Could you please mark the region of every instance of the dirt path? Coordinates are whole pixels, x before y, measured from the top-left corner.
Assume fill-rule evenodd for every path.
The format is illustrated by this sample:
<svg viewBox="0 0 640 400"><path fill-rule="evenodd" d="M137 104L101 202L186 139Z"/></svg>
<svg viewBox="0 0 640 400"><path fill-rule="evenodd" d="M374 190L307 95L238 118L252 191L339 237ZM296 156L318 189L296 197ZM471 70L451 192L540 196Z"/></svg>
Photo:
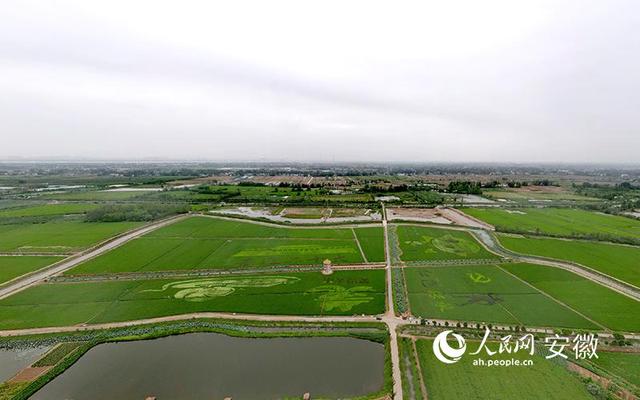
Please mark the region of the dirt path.
<svg viewBox="0 0 640 400"><path fill-rule="evenodd" d="M215 214L208 214L194 213L189 216L194 216L219 219L237 222L243 222L275 228L294 229L338 229L349 228L372 227L379 227L381 222L364 222L359 224L355 223L348 223L346 224L342 223L336 224L327 223L327 225L305 225L301 224L295 225L288 225L250 219L244 218L237 218Z"/></svg>
<svg viewBox="0 0 640 400"><path fill-rule="evenodd" d="M423 396L424 400L428 399L428 394L424 381L424 377L417 348L416 344L416 340L415 338L411 338L412 346L412 350L414 354L416 362L417 370L419 375L418 378Z"/></svg>
<svg viewBox="0 0 640 400"><path fill-rule="evenodd" d="M183 219L187 216L175 216L161 220L118 236L68 259L30 274L14 280L11 284L0 288L0 299L3 299L15 293L25 289L50 277L68 270L81 263L87 260L117 247L133 239L159 228Z"/></svg>
<svg viewBox="0 0 640 400"><path fill-rule="evenodd" d="M14 330L0 331L0 337L6 337L28 335L58 333L63 333L129 327L167 322L182 321L194 319L221 319L254 321L277 322L314 322L318 323L335 322L385 322L377 319L375 316L355 316L315 317L276 315L246 314L205 312L201 312L135 320L118 322L95 324L85 324L69 326L38 328L31 328Z"/></svg>
<svg viewBox="0 0 640 400"><path fill-rule="evenodd" d="M495 237L488 232L477 230L469 230L470 233L486 248L493 253L503 257L509 258L516 262L522 262L548 266L563 269L569 271L613 290L635 300L640 301L640 292L631 286L603 273L578 264L564 261L554 260L536 256L525 255L511 251L503 247Z"/></svg>
<svg viewBox="0 0 640 400"><path fill-rule="evenodd" d="M382 209L384 239L385 243L385 250L387 294L387 311L384 319L388 327L390 335L390 346L392 367L393 383L393 396L394 400L403 400L403 395L402 380L399 349L397 334L397 325L404 323L395 316L393 298L393 288L391 260L388 231L388 225L384 203L381 203Z"/></svg>
<svg viewBox="0 0 640 400"><path fill-rule="evenodd" d="M577 314L604 330L609 331L610 329L601 324L578 311L573 308L567 304L559 300L554 297L531 284L506 270L498 266L498 268L508 275L518 280L524 284L530 287L538 292Z"/></svg>
<svg viewBox="0 0 640 400"><path fill-rule="evenodd" d="M365 263L368 263L368 261L364 252L362 248L358 238L354 229L352 227L351 230L353 234L353 236L358 248Z"/></svg>

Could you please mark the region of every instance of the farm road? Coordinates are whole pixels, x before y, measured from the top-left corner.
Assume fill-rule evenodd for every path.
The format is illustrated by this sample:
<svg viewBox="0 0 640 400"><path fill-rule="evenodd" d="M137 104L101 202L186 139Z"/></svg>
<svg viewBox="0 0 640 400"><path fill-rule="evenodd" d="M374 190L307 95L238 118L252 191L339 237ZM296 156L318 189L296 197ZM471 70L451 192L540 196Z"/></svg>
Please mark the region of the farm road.
<svg viewBox="0 0 640 400"><path fill-rule="evenodd" d="M0 288L0 299L3 299L15 293L25 289L46 279L60 273L64 272L85 261L106 252L123 244L133 239L159 228L177 221L187 216L176 216L161 220L133 230L106 241L67 259L35 272L17 279L5 286Z"/></svg>

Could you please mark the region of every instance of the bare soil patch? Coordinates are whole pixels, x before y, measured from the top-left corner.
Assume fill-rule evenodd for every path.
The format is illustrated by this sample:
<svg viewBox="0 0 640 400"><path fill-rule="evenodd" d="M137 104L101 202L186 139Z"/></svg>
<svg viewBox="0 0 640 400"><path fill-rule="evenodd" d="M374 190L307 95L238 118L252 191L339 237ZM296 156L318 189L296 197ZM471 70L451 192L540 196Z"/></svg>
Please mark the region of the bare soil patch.
<svg viewBox="0 0 640 400"><path fill-rule="evenodd" d="M387 218L390 220L405 220L426 222L430 222L440 224L450 224L453 222L443 215L440 208L389 208L387 211Z"/></svg>
<svg viewBox="0 0 640 400"><path fill-rule="evenodd" d="M457 225L467 226L472 227L492 230L496 229L493 226L488 224L457 209L449 208L442 208L440 211L445 218L449 219L453 223Z"/></svg>
<svg viewBox="0 0 640 400"><path fill-rule="evenodd" d="M32 381L36 379L48 371L52 366L46 366L44 367L28 367L24 369L17 374L12 378L8 381L13 383L28 382Z"/></svg>

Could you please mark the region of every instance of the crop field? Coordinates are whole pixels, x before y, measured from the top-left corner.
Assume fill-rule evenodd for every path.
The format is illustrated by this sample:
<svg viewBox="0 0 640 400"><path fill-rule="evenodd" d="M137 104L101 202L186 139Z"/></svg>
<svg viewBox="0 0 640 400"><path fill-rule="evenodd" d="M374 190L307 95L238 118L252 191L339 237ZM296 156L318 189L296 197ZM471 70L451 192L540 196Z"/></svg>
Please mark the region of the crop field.
<svg viewBox="0 0 640 400"><path fill-rule="evenodd" d="M0 218L26 217L33 216L66 215L64 214L80 214L89 211L98 207L97 204L70 203L66 204L62 203L63 204L52 204L40 205L16 208L6 209L0 210Z"/></svg>
<svg viewBox="0 0 640 400"><path fill-rule="evenodd" d="M506 273L496 266L488 265L475 266L425 267L405 268L405 273L410 307L412 314L427 318L454 319L462 321L496 323L515 325L545 326L583 328L595 328L595 325L569 309Z"/></svg>
<svg viewBox="0 0 640 400"><path fill-rule="evenodd" d="M385 262L384 237L383 228L379 227L367 227L365 228L357 228L353 230L366 256L368 262Z"/></svg>
<svg viewBox="0 0 640 400"><path fill-rule="evenodd" d="M364 271L337 271L327 277L317 272L249 275L230 275L192 279L87 282L79 283L51 283L38 285L0 301L0 329L13 329L40 326L59 326L83 323L104 323L204 311L304 315L337 315L376 314L384 312L385 300L385 274L383 270L368 270Z"/></svg>
<svg viewBox="0 0 640 400"><path fill-rule="evenodd" d="M323 260L329 258L334 264L345 263L360 263L364 262L351 228L288 228L275 226L266 226L253 223L201 217L193 217L160 229L117 248L100 257L89 261L71 270L68 274L116 273L121 272L227 268L276 266L281 265L321 265ZM380 254L383 254L382 228L355 228L356 236L361 229L364 241L360 243L368 260L381 260ZM377 233L379 240L374 240Z"/></svg>
<svg viewBox="0 0 640 400"><path fill-rule="evenodd" d="M443 363L436 359L433 353L431 340L422 339L417 341L416 345L426 387L430 399L464 399L468 400L495 399L555 399L559 400L572 399L576 400L583 399L588 400L593 398L578 377L572 374L562 365L549 361L538 355L531 356L525 352L495 354L491 359L533 359L533 365L527 366L497 367L473 366L474 357L466 355L457 363L448 365ZM478 344L471 342L467 345L474 349Z"/></svg>
<svg viewBox="0 0 640 400"><path fill-rule="evenodd" d="M397 234L400 247L402 253L400 257L402 261L427 261L457 259L486 259L497 258L499 257L485 250L469 233L461 231L442 229L408 225L397 225Z"/></svg>
<svg viewBox="0 0 640 400"><path fill-rule="evenodd" d="M0 285L22 275L35 271L62 259L62 257L34 256L0 256Z"/></svg>
<svg viewBox="0 0 640 400"><path fill-rule="evenodd" d="M590 235L597 236L630 238L635 239L640 238L640 221L629 218L576 209L542 208L502 209L498 208L466 208L462 211L495 226L497 230L515 231L524 233L547 234L561 236L586 236Z"/></svg>
<svg viewBox="0 0 640 400"><path fill-rule="evenodd" d="M613 244L590 241L570 240L548 238L520 237L509 235L500 235L499 240L504 247L515 252L552 258L575 262L594 269L621 280L640 287L640 247Z"/></svg>
<svg viewBox="0 0 640 400"><path fill-rule="evenodd" d="M75 252L107 239L118 234L142 225L138 222L123 222L93 223L76 221L55 221L39 224L22 224L0 225L0 252L41 253L48 253L55 254Z"/></svg>
<svg viewBox="0 0 640 400"><path fill-rule="evenodd" d="M640 387L640 354L636 353L610 352L603 352L598 352L598 358L593 358L589 361L608 372L621 378L636 386Z"/></svg>
<svg viewBox="0 0 640 400"><path fill-rule="evenodd" d="M640 302L570 272L556 268L530 264L510 264L502 267L506 270L571 307L577 311L613 330L636 332L640 331Z"/></svg>

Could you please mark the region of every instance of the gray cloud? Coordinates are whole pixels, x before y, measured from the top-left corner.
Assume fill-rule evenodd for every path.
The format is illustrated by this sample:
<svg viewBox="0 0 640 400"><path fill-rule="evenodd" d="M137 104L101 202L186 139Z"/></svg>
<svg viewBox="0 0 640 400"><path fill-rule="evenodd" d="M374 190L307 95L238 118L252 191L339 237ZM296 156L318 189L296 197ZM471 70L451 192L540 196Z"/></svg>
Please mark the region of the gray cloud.
<svg viewBox="0 0 640 400"><path fill-rule="evenodd" d="M458 2L459 9L413 2L389 11L383 4L368 2L350 9L328 1L312 15L292 2L274 2L261 19L246 12L260 5L250 1L228 8L195 2L173 8L153 7L154 3L135 2L133 7L69 2L20 2L9 5L0 18L0 117L5 125L0 156L54 156L110 158L158 157L239 160L244 159L438 161L636 161L640 140L635 112L640 99L640 59L636 54L640 44L638 6L631 1L596 2L570 1L515 5L507 2L490 2L476 10L473 2Z"/></svg>

